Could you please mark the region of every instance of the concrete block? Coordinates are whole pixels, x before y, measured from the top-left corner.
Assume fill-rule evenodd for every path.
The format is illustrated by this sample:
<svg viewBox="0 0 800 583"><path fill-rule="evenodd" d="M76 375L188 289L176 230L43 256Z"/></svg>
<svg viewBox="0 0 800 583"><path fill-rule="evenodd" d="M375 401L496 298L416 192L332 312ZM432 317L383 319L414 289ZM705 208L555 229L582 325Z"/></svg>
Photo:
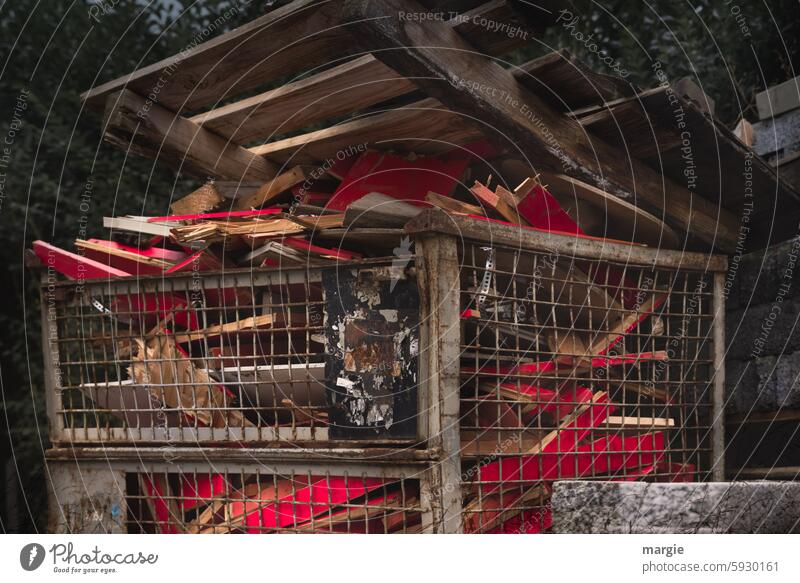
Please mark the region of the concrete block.
<svg viewBox="0 0 800 583"><path fill-rule="evenodd" d="M751 482L671 483L563 481L555 483L552 502L554 532L566 533L800 533L800 482L756 481Z"/></svg>
<svg viewBox="0 0 800 583"><path fill-rule="evenodd" d="M759 118L764 120L796 108L800 108L800 77L795 77L761 92L756 95L756 102Z"/></svg>

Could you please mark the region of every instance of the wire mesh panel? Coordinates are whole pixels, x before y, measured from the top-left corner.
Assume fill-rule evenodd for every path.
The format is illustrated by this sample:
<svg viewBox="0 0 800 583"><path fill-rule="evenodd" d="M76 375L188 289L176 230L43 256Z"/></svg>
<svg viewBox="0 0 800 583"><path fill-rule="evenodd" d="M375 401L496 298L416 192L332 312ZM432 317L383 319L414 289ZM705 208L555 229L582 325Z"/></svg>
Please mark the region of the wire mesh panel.
<svg viewBox="0 0 800 583"><path fill-rule="evenodd" d="M153 533L225 534L234 533L258 534L279 533L385 533L419 532L421 527L418 481L343 473L339 475L328 473L316 475L310 471L285 474L249 473L163 473L141 472L127 474L127 531Z"/></svg>
<svg viewBox="0 0 800 583"><path fill-rule="evenodd" d="M171 534L357 533L413 533L423 531L423 468L401 465L386 469L374 465L337 463L309 463L299 460L289 463L223 461L224 452L218 449L209 456L217 461L195 462L182 461L148 461L147 450L139 461L91 460L49 462L56 511L59 516L52 520L65 532L115 532ZM92 514L103 518L97 524L92 523ZM96 491L94 483L101 484L102 491ZM75 518L82 514L86 515L82 521Z"/></svg>
<svg viewBox="0 0 800 583"><path fill-rule="evenodd" d="M333 347L325 330L347 323L329 321L332 311L347 311L341 298L324 290L324 280L348 278L375 287L376 273L395 274L383 264L339 265L328 270L292 269L180 274L166 277L71 283L56 286L53 300L45 299L51 360L53 440L63 442L112 442L149 441L182 442L287 440L313 443L329 439L331 405L344 380L327 391L326 374L334 362L348 359L347 347ZM401 336L409 347L416 334L417 316L412 305L404 305L403 318L391 317L392 296L386 298L377 317L393 319L379 330L368 329L350 350L356 351L369 344L364 338L390 333ZM387 431L400 420L392 415L393 393L383 394L383 417L373 418L366 438L391 442L396 432ZM365 371L351 367L340 375L361 391L349 407L368 406L371 393L360 384ZM403 396L406 415L413 420L416 415L415 393ZM402 272L393 275L398 289L417 288ZM415 355L405 349L406 360L394 366L414 371ZM416 435L412 422L402 436L407 441ZM379 285L390 286L389 275Z"/></svg>
<svg viewBox="0 0 800 583"><path fill-rule="evenodd" d="M585 259L552 252L538 252L469 243L463 247L461 278L462 341L460 354L462 490L464 497L464 532L542 532L549 528L551 520L548 504L552 482L559 479L690 481L708 479L711 453L713 350L713 274L691 269L665 269L623 261Z"/></svg>

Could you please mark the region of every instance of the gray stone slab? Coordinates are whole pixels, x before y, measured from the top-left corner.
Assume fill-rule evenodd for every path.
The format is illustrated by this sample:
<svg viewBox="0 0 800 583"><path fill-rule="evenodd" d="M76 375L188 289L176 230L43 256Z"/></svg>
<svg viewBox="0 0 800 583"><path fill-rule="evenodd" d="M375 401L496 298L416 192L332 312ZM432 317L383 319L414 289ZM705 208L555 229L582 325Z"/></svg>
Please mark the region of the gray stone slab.
<svg viewBox="0 0 800 583"><path fill-rule="evenodd" d="M724 483L664 483L563 481L555 483L552 500L553 522L554 531L561 533L800 533L800 482L756 481Z"/></svg>
<svg viewBox="0 0 800 583"><path fill-rule="evenodd" d="M800 107L800 77L796 77L774 86L756 95L756 104L760 119L767 119L793 109Z"/></svg>

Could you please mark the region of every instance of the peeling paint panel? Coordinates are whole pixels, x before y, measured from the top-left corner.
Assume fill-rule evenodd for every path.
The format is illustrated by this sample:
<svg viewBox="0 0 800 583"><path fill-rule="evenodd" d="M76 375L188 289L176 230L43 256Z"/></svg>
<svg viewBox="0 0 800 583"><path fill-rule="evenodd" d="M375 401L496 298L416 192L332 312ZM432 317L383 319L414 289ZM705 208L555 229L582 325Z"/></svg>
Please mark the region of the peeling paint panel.
<svg viewBox="0 0 800 583"><path fill-rule="evenodd" d="M323 272L326 307L326 386L330 407L330 437L343 439L416 438L419 330L419 295L416 280L412 275L385 268L362 268L341 270L331 269Z"/></svg>

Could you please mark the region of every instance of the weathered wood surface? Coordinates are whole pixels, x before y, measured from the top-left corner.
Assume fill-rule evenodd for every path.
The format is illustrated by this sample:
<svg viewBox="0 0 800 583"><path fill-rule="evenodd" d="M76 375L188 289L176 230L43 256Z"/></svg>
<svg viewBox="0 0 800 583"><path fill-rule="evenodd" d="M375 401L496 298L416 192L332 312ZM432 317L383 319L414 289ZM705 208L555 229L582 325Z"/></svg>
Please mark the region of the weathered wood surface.
<svg viewBox="0 0 800 583"><path fill-rule="evenodd" d="M359 43L396 71L416 80L417 85L450 109L477 120L525 151L526 155L547 167L602 187L610 193L640 205L657 216L663 216L668 223L724 250L734 249L739 223L732 214L660 175L644 164L625 156L602 140L590 138L580 124L564 116L519 83L509 71L476 52L454 30L434 22L405 22L396 17L399 11L414 11L419 5L395 0L350 0L346 3L345 18L358 21L353 26Z"/></svg>

